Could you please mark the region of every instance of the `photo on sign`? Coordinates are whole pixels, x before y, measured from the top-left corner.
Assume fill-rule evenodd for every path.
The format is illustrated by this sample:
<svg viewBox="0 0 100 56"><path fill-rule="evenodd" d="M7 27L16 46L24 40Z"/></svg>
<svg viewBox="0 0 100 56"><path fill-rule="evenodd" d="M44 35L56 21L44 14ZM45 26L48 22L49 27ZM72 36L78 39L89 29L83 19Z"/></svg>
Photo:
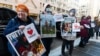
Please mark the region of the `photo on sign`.
<svg viewBox="0 0 100 56"><path fill-rule="evenodd" d="M72 26L71 23L67 22L69 23L65 22L62 22L61 25L61 34L64 33L66 33L65 35L63 34L65 36L66 35L66 37L69 32L71 35L72 30Z"/></svg>
<svg viewBox="0 0 100 56"><path fill-rule="evenodd" d="M6 36L11 45L18 56L31 56L29 55L34 56L39 56L40 54L40 56L46 51L44 46L41 40L42 39L37 39L31 43L28 42L26 37L22 31L18 30L16 31L15 31L11 33Z"/></svg>
<svg viewBox="0 0 100 56"><path fill-rule="evenodd" d="M69 17L66 17L64 21L62 22L61 23L61 35L63 39L72 40L77 39L75 38L76 34L77 33L73 32L73 25L74 21L73 18Z"/></svg>
<svg viewBox="0 0 100 56"><path fill-rule="evenodd" d="M41 28L41 33L42 37L55 37L56 35L56 24L52 15L46 14L40 16L41 20L40 22Z"/></svg>

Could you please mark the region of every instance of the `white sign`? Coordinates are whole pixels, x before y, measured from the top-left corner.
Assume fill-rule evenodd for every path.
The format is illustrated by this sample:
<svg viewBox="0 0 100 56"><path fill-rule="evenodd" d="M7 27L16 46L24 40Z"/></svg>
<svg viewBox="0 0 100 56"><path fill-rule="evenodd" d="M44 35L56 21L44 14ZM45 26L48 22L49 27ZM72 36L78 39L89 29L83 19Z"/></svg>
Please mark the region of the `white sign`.
<svg viewBox="0 0 100 56"><path fill-rule="evenodd" d="M29 43L31 43L39 37L39 36L38 32L37 32L35 27L33 23L32 23L28 25L27 25L23 31Z"/></svg>
<svg viewBox="0 0 100 56"><path fill-rule="evenodd" d="M85 24L83 25L87 28L89 28L91 27L87 24Z"/></svg>
<svg viewBox="0 0 100 56"><path fill-rule="evenodd" d="M55 22L64 21L62 14L55 14L54 17Z"/></svg>
<svg viewBox="0 0 100 56"><path fill-rule="evenodd" d="M91 23L91 27L95 27L95 24L93 23Z"/></svg>
<svg viewBox="0 0 100 56"><path fill-rule="evenodd" d="M80 23L72 23L72 32L80 32Z"/></svg>

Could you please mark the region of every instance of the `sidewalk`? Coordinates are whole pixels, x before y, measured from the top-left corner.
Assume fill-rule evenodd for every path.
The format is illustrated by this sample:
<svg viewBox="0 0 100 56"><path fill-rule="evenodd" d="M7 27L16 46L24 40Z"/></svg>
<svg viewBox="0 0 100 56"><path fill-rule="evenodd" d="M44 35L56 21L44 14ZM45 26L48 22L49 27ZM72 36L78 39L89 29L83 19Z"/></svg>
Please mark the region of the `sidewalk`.
<svg viewBox="0 0 100 56"><path fill-rule="evenodd" d="M50 55L48 56L57 56L61 55L61 49L62 41L60 40L54 40L54 41L51 48L53 47L55 48L51 49ZM76 39L74 43L75 45L73 46L77 46L79 44L80 40L80 38L79 38L77 39ZM54 46L55 44L56 46L56 47ZM57 46L58 46L59 47L57 47ZM66 51L67 51L67 50L66 49Z"/></svg>
<svg viewBox="0 0 100 56"><path fill-rule="evenodd" d="M81 48L77 47L80 41L80 38L76 39L74 43L74 47L75 46L73 53L73 56L100 56L100 45L97 44L100 44L100 36L98 40L94 37L93 39L92 37L89 41L89 45L88 43L85 48ZM50 56L57 56L61 55L61 49L62 41L60 40L56 40L58 39L54 40L54 42L52 44L51 51L49 55ZM67 50L66 49L66 51L67 51Z"/></svg>

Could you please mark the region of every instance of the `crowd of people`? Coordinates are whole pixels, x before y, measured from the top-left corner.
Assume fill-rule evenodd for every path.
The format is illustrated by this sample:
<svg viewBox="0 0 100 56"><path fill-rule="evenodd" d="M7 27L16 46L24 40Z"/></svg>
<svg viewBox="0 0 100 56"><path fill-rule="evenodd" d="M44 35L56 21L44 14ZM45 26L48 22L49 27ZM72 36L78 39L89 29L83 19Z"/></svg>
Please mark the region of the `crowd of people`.
<svg viewBox="0 0 100 56"><path fill-rule="evenodd" d="M29 15L29 10L25 5L21 4L20 4L16 7L17 15L17 16L9 21L9 22L5 30L4 29L4 34L5 36L10 33L14 31L19 29L23 30L25 27L27 25L31 23L35 24L35 26L38 32L40 33L40 24L37 25L34 21L33 19L35 18L30 18ZM80 23L80 32L78 32L78 34L81 38L81 40L79 44L79 47L85 47L86 45L89 41L90 37L93 37L94 35L94 29L96 33L96 38L98 39L100 28L99 30L100 26L97 16L96 18L95 16L95 20L92 22L91 20L91 16L87 16L86 18L86 16L82 16L81 21L77 23ZM64 52L66 46L69 51L68 54L70 56L72 56L72 54L74 46L74 40L75 40L77 36L77 32L74 32L70 31L71 33L69 34L73 34L70 36L66 36L68 35L65 33L69 33L69 27L72 27L67 25L68 24L63 24L62 27L63 28L61 36L63 40L61 51L62 56L66 55L65 54L65 50ZM52 44L53 38L51 37L47 38L42 38L42 41L46 49L46 52L41 56L49 56L51 44ZM74 21L71 23L76 23L77 21L77 17L75 16L76 12L76 11L75 9L71 9L68 14L70 14L67 16L73 18L70 20ZM44 11L43 14L46 14L53 15L51 9L51 7L49 6L47 6ZM8 43L8 49L12 56L17 56L15 53L15 52L9 42ZM66 35L64 35L62 34L66 34Z"/></svg>

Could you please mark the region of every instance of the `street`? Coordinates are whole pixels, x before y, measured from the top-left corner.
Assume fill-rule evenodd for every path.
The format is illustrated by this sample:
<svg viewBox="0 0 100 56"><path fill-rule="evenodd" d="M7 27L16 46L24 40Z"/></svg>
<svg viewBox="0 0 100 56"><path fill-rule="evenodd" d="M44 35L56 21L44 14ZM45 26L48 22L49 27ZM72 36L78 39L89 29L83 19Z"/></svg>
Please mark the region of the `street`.
<svg viewBox="0 0 100 56"><path fill-rule="evenodd" d="M100 40L99 42L100 39L96 40L95 38L91 38L89 42L85 47L85 48L78 47L78 46L80 39L79 37L77 40L76 38L74 45L75 43L74 47L75 46L73 53L73 55L71 56L100 56ZM62 40L56 39L54 39L54 40L51 47L51 51L49 56L60 56L61 54L61 50ZM67 54L67 49L66 52ZM67 56L67 55L66 54L66 56Z"/></svg>

